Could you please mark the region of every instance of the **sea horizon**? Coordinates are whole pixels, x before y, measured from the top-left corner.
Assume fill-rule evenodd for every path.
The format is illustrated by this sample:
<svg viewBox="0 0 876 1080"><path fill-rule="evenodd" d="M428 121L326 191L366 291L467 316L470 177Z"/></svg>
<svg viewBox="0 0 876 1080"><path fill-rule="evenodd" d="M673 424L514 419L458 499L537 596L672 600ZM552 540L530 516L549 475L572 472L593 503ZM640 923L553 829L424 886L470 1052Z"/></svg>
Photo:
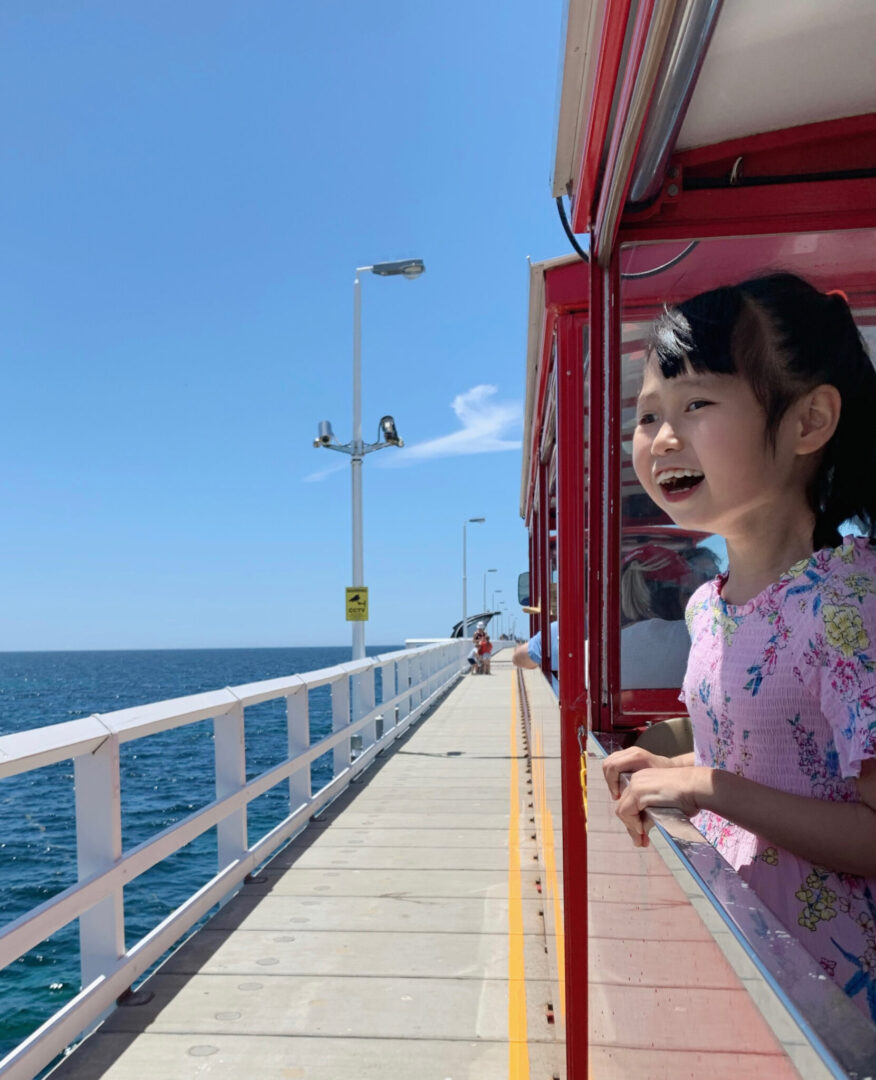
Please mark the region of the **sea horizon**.
<svg viewBox="0 0 876 1080"><path fill-rule="evenodd" d="M350 642L336 644L302 645L225 645L213 646L209 645L191 646L143 646L95 648L0 649L0 655L40 655L50 653L65 653L173 652L237 651L254 650L266 651L287 650L302 650L351 649ZM370 650L381 649L401 649L405 647L401 644L366 644L366 655Z"/></svg>

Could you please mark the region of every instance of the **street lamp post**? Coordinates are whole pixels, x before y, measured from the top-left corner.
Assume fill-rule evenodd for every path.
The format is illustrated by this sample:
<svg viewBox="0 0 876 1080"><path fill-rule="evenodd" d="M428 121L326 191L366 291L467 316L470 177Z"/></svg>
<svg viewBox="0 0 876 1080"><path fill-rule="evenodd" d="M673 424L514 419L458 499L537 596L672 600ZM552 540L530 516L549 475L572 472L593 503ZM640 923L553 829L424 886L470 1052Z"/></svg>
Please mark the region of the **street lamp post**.
<svg viewBox="0 0 876 1080"><path fill-rule="evenodd" d="M426 270L423 261L417 258L357 267L354 283L353 374L352 440L346 444L338 444L329 421L321 421L318 426L318 435L313 445L348 454L351 459L352 574L352 587L364 590L363 516L362 505L362 463L365 455L388 446L402 447L404 443L398 434L393 416L387 415L381 418L378 428L378 440L373 443L364 443L362 437L361 404L361 288L360 275L368 271L379 276L402 276L410 280L419 276ZM352 656L354 660L365 658L365 631L364 620L354 620L352 624Z"/></svg>
<svg viewBox="0 0 876 1080"><path fill-rule="evenodd" d="M462 604L463 608L462 613L461 638L465 639L467 636L467 625L468 621L467 616L467 534L466 532L468 523L484 523L486 519L482 516L469 519L463 523L463 552L462 567L463 571L462 582Z"/></svg>
<svg viewBox="0 0 876 1080"><path fill-rule="evenodd" d="M496 597L497 593L501 593L503 591L500 587L492 591L490 610L492 611L496 609ZM501 633L501 616L500 613L497 617L497 625L499 629L498 632ZM500 605L501 607L501 600Z"/></svg>
<svg viewBox="0 0 876 1080"><path fill-rule="evenodd" d="M486 599L487 591L486 586L487 578L487 574L497 572L497 568L492 568L486 570L483 575L483 610L486 611L487 610L486 603Z"/></svg>

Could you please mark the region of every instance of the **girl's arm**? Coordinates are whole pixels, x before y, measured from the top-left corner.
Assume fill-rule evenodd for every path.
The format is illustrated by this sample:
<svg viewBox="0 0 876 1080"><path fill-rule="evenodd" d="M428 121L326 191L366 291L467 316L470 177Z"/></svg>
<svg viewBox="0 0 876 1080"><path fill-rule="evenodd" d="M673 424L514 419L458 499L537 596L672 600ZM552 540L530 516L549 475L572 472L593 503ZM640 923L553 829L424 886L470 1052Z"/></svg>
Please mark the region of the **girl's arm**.
<svg viewBox="0 0 876 1080"><path fill-rule="evenodd" d="M646 846L647 840L643 811L650 807L677 807L690 817L700 809L712 811L745 829L813 863L835 871L867 877L876 877L876 760L863 762L857 785L861 803L832 802L782 792L723 770L697 766L668 769L656 768L636 772L618 804L617 812L637 846Z"/></svg>
<svg viewBox="0 0 876 1080"><path fill-rule="evenodd" d="M643 769L654 768L666 768L684 766L694 765L694 752L672 757L659 756L637 746L633 746L609 755L602 762L603 773L613 798L617 799L621 793L620 774L625 773L633 773Z"/></svg>

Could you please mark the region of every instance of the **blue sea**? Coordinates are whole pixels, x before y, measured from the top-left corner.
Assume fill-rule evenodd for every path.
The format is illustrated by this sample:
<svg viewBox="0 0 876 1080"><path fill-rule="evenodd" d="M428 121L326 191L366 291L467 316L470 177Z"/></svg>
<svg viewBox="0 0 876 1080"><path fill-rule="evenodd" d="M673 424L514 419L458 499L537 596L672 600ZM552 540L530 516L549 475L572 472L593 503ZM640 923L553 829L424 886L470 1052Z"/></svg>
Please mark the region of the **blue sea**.
<svg viewBox="0 0 876 1080"><path fill-rule="evenodd" d="M350 648L338 647L124 651L0 653L0 735L184 695L320 669L350 660ZM0 924L6 924L76 881L73 762L67 761L0 781ZM121 748L123 848L127 850L214 799L212 725L210 720L124 744ZM0 1059L79 991L78 922L74 922L0 973ZM216 832L212 830L144 874L124 890L127 946L146 934L217 871ZM246 711L247 778L283 760L288 740L283 700L263 703ZM248 822L250 843L289 814L288 783L283 783L249 805ZM323 686L310 694L311 742L331 730L329 689ZM330 753L312 763L312 784L315 792L332 777ZM391 651L402 646L384 645L369 647L368 655Z"/></svg>

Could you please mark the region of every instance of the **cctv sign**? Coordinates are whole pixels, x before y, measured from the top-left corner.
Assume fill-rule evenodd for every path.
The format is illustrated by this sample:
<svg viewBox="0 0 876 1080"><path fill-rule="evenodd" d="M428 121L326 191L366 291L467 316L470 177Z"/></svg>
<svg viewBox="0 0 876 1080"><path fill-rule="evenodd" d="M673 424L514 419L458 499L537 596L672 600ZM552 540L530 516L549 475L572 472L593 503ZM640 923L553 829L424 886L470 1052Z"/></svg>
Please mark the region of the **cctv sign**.
<svg viewBox="0 0 876 1080"><path fill-rule="evenodd" d="M346 621L368 621L368 587L347 587L345 593Z"/></svg>

